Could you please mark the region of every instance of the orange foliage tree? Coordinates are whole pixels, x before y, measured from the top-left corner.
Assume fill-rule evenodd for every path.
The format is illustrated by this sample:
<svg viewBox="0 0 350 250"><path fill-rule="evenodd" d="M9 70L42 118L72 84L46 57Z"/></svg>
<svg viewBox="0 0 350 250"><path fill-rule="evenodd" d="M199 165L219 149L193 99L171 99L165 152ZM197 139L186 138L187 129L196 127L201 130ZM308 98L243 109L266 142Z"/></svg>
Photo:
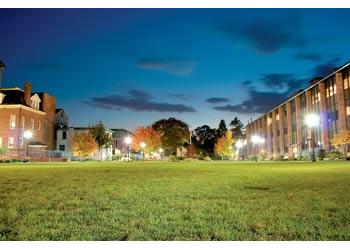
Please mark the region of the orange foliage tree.
<svg viewBox="0 0 350 250"><path fill-rule="evenodd" d="M226 156L230 156L232 153L232 145L234 142L233 138L232 137L232 133L231 131L227 131L222 137L218 139L214 149L215 153L221 155L222 157Z"/></svg>
<svg viewBox="0 0 350 250"><path fill-rule="evenodd" d="M350 144L350 130L345 130L335 135L331 142L333 146L340 150L346 155L348 151L348 148Z"/></svg>
<svg viewBox="0 0 350 250"><path fill-rule="evenodd" d="M76 133L72 136L71 141L72 148L73 154L74 156L83 157L87 157L93 154L98 150L98 146L95 139L90 131Z"/></svg>
<svg viewBox="0 0 350 250"><path fill-rule="evenodd" d="M140 151L142 150L141 146L141 142L146 144L145 149L144 147L145 152L150 152L155 150L161 147L161 143L160 134L152 128L148 127L138 127L134 132L132 144L132 148L136 151Z"/></svg>

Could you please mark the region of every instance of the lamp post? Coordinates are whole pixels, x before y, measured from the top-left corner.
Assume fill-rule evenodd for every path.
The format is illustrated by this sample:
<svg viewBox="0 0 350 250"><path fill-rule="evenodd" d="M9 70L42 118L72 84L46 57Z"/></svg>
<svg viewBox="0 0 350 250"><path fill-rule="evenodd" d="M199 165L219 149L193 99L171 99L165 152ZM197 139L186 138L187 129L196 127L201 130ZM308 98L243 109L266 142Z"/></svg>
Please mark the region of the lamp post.
<svg viewBox="0 0 350 250"><path fill-rule="evenodd" d="M310 130L311 134L311 138L306 139L309 141L310 141L310 145L312 148L312 162L314 162L316 161L315 152L315 142L314 128L316 128L319 124L319 116L318 116L315 114L308 114L305 118L305 123L308 127Z"/></svg>
<svg viewBox="0 0 350 250"><path fill-rule="evenodd" d="M163 158L163 152L164 152L163 148L160 148L159 151L161 158L162 160Z"/></svg>
<svg viewBox="0 0 350 250"><path fill-rule="evenodd" d="M128 146L128 154L127 161L130 162L130 154L131 148L132 138L129 136L125 138L125 142Z"/></svg>
<svg viewBox="0 0 350 250"><path fill-rule="evenodd" d="M146 143L142 142L141 143L140 145L142 149L142 160L144 160L145 156L144 148L146 147Z"/></svg>
<svg viewBox="0 0 350 250"><path fill-rule="evenodd" d="M27 153L26 151L26 156L28 159L29 155L29 138L30 140L33 136L33 133L30 131L28 130L24 132L23 137L27 140L26 149Z"/></svg>

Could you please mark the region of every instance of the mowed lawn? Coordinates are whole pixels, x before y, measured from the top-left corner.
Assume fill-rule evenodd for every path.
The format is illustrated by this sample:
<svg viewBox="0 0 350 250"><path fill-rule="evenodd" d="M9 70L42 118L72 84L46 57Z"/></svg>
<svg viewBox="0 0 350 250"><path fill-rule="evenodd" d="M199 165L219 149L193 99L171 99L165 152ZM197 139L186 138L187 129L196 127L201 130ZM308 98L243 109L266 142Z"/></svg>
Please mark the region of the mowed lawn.
<svg viewBox="0 0 350 250"><path fill-rule="evenodd" d="M288 162L242 163L236 162L181 162L177 163L163 162L126 163L112 162L105 163L93 162L74 162L70 163L35 164L0 164L0 240L7 240L350 240L350 162L344 162Z"/></svg>

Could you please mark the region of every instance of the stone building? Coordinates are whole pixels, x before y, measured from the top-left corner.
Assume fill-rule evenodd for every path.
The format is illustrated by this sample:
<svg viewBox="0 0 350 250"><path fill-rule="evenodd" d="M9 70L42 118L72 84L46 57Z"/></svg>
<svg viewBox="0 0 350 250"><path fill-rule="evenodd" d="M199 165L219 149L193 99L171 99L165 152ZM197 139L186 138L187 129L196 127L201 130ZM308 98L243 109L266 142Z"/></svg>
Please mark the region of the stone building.
<svg viewBox="0 0 350 250"><path fill-rule="evenodd" d="M281 157L292 159L297 158L303 150L309 150L313 144L317 149L332 150L331 140L339 132L350 128L350 61L330 74L322 78L315 78L306 89L299 92L272 110L261 116L248 124L246 128L247 142L247 152L248 156L264 153L268 158ZM310 113L319 116L319 124L314 128L309 128L304 120ZM252 143L252 136L258 136L263 139L261 143Z"/></svg>

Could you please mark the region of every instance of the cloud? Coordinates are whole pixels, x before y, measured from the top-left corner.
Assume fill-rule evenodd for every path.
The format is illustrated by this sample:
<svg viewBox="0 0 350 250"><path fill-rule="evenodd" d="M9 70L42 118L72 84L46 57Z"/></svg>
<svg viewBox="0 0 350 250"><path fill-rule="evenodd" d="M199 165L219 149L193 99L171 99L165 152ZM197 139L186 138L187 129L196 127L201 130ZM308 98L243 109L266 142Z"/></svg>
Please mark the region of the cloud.
<svg viewBox="0 0 350 250"><path fill-rule="evenodd" d="M179 94L170 94L167 96L183 100L189 100L190 98L190 96L182 93L177 93Z"/></svg>
<svg viewBox="0 0 350 250"><path fill-rule="evenodd" d="M284 93L270 92L261 92L254 90L256 89L251 88L249 92L249 98L239 104L233 105L218 106L214 107L215 110L224 111L235 113L244 114L255 114L264 113L270 110L275 106L285 100L286 96Z"/></svg>
<svg viewBox="0 0 350 250"><path fill-rule="evenodd" d="M63 64L55 63L33 63L29 65L30 67L34 69L47 70L60 70L64 68L64 65Z"/></svg>
<svg viewBox="0 0 350 250"><path fill-rule="evenodd" d="M308 81L307 79L303 79L297 78L292 74L271 73L270 74L266 74L259 78L259 79L266 87L274 89L277 92L291 92L299 89L304 87L305 83L306 85Z"/></svg>
<svg viewBox="0 0 350 250"><path fill-rule="evenodd" d="M306 60L314 62L318 62L322 59L322 55L315 52L310 52L308 53L299 53L294 56L295 59L300 60Z"/></svg>
<svg viewBox="0 0 350 250"><path fill-rule="evenodd" d="M271 18L259 18L251 20L247 20L239 22L235 21L230 24L223 25L219 27L219 31L227 35L233 42L248 45L258 51L267 54L275 53L276 52L283 48L299 48L305 46L307 42L302 33L301 16L295 13L282 17L273 19Z"/></svg>
<svg viewBox="0 0 350 250"><path fill-rule="evenodd" d="M140 68L165 72L174 75L180 76L184 76L188 75L192 73L197 63L193 61L185 59L141 59L137 62L136 66Z"/></svg>
<svg viewBox="0 0 350 250"><path fill-rule="evenodd" d="M210 97L212 98L208 98L206 101L206 102L211 103L225 103L229 102L229 99L228 98L216 97Z"/></svg>
<svg viewBox="0 0 350 250"><path fill-rule="evenodd" d="M316 65L312 70L312 73L314 77L321 76L319 77L324 77L331 73L333 71L339 66L339 61L340 63L341 59L340 57L335 57L327 62Z"/></svg>
<svg viewBox="0 0 350 250"><path fill-rule="evenodd" d="M125 108L133 111L146 112L171 112L180 113L191 112L195 112L195 109L189 106L186 106L182 104L174 104L170 103L158 102L154 101L152 96L148 93L143 91L137 90L130 90L129 95L125 96L119 95L113 95L102 97L91 97L88 101L82 101L92 107L105 109L110 110L120 110Z"/></svg>

